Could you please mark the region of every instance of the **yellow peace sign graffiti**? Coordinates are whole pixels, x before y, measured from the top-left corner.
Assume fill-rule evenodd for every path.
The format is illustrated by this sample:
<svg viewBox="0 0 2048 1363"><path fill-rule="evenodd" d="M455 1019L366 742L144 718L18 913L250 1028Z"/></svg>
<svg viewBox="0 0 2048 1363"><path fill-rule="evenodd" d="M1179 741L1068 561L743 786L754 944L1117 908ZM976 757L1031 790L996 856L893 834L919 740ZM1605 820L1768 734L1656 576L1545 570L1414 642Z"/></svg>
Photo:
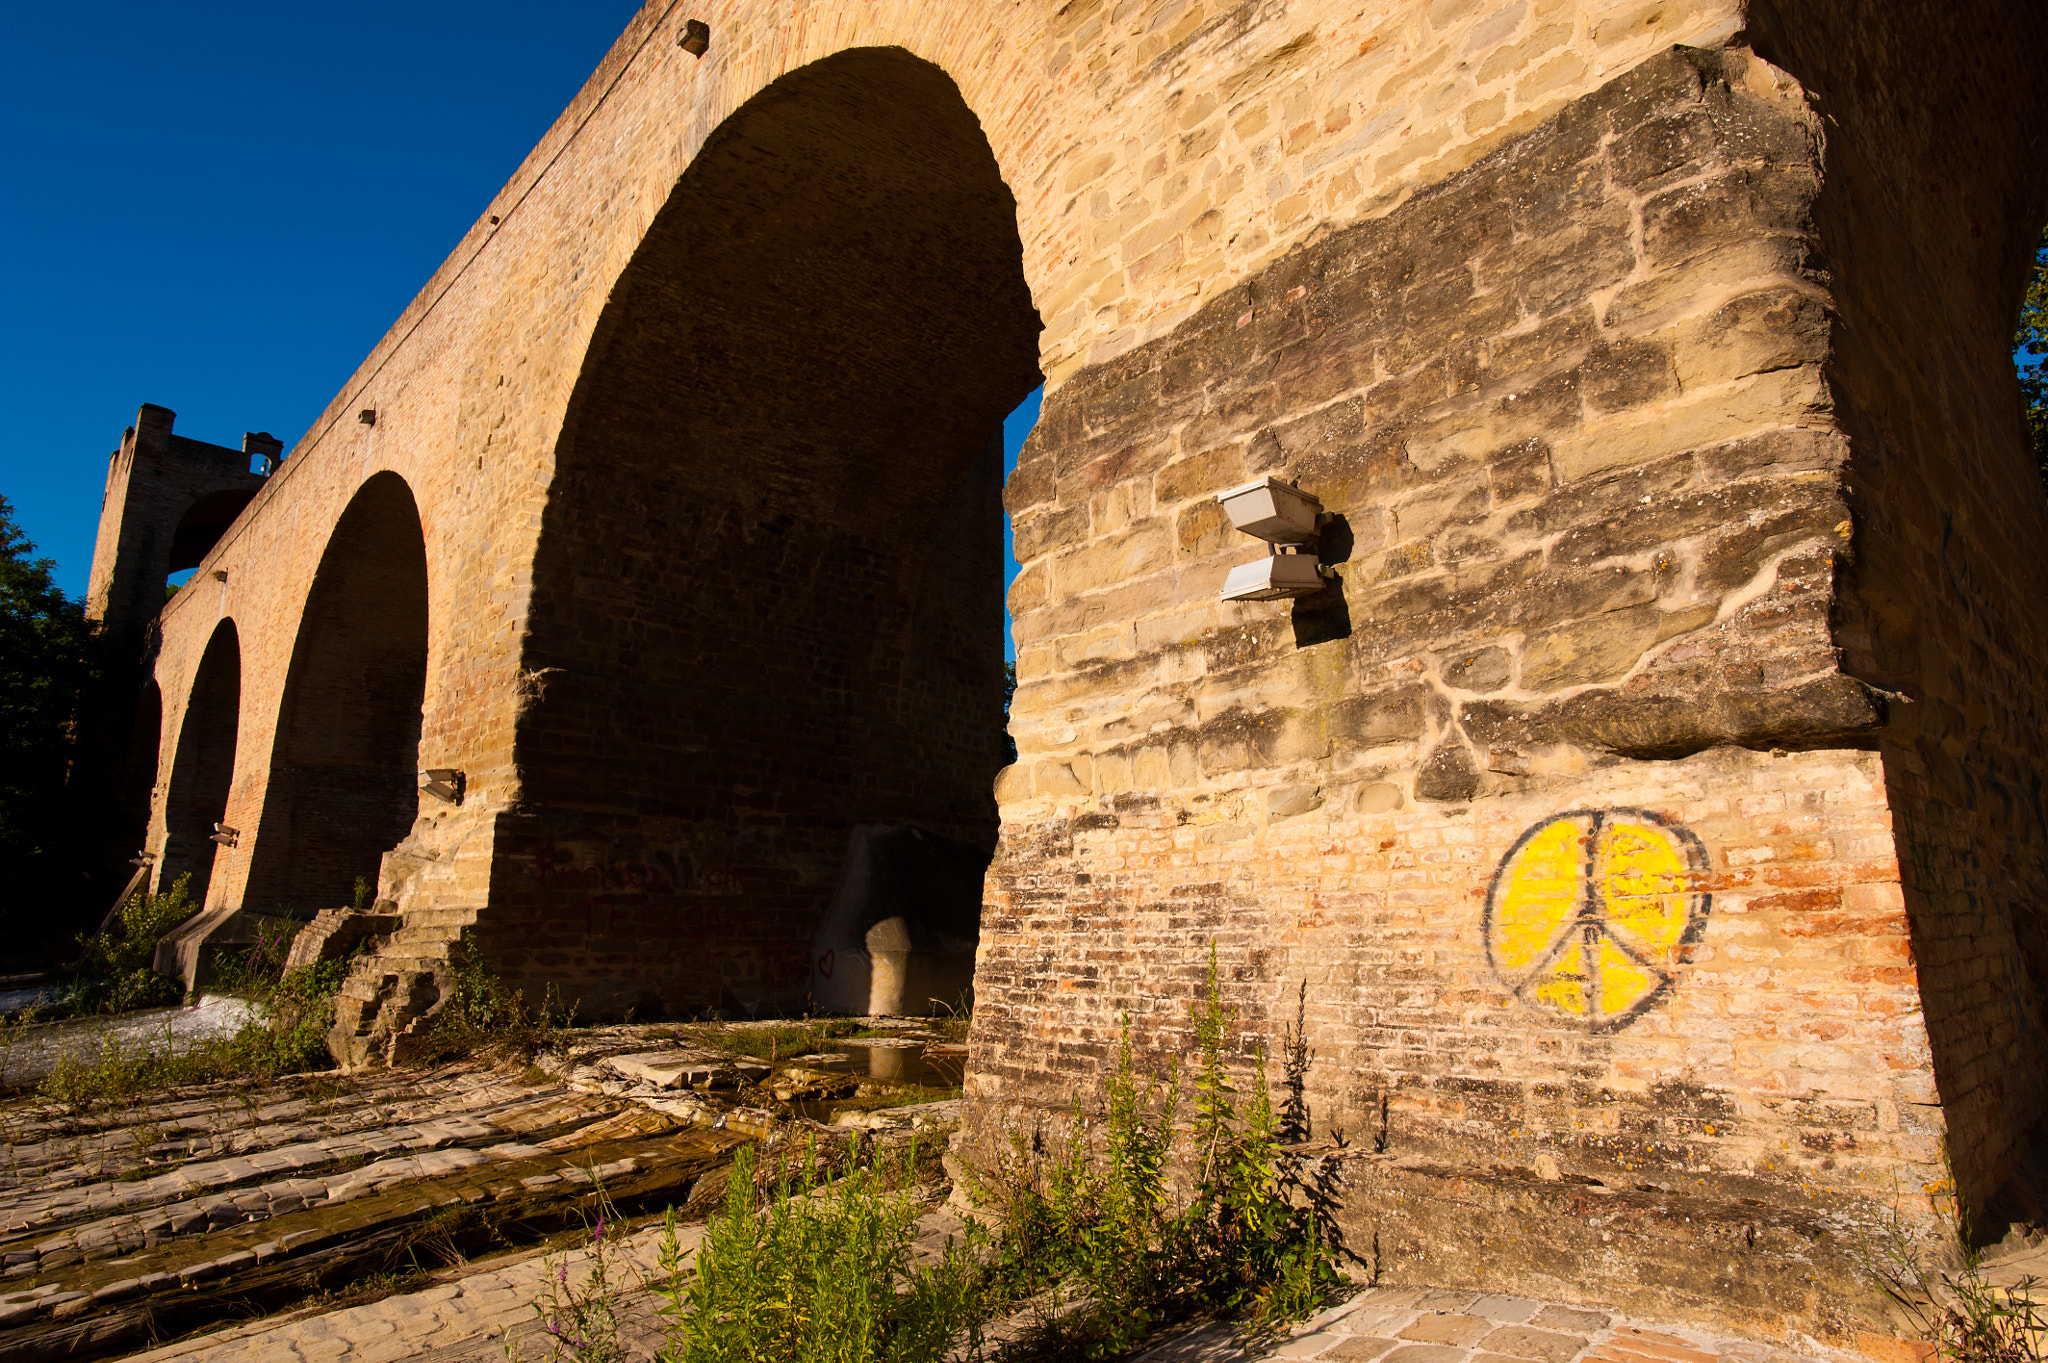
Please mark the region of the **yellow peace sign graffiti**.
<svg viewBox="0 0 2048 1363"><path fill-rule="evenodd" d="M1694 889L1709 869L1704 847L1689 831L1648 810L1573 810L1531 826L1502 859L1488 892L1485 923L1488 959L1498 977L1523 1002L1601 1033L1620 1030L1654 1005L1673 984L1681 947L1700 939L1710 908L1710 895Z"/></svg>

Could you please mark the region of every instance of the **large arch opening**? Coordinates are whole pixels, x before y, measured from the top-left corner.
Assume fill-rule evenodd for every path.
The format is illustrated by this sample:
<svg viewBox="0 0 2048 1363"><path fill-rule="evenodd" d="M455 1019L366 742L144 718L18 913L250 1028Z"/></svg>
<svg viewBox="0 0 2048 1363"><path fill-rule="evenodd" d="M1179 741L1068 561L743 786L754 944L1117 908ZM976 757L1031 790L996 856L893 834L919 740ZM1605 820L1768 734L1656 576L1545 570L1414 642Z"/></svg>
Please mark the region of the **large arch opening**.
<svg viewBox="0 0 2048 1363"><path fill-rule="evenodd" d="M556 981L592 1011L800 1006L812 983L811 941L850 861L857 829L912 829L988 853L996 838L993 779L1005 759L1001 422L1037 385L1038 319L1025 281L1015 207L978 121L944 71L897 48L845 51L781 78L728 118L699 151L613 290L567 412L534 574L527 667L535 682L517 734L522 816L501 824L491 913L478 926L501 969L527 984Z"/></svg>
<svg viewBox="0 0 2048 1363"><path fill-rule="evenodd" d="M238 634L233 621L223 620L216 628L203 654L180 720L165 808L166 838L156 876L158 891L167 889L181 875L190 874L189 898L194 905L204 904L220 845L213 840L216 825L225 817L235 763L241 689L241 663Z"/></svg>
<svg viewBox="0 0 2048 1363"><path fill-rule="evenodd" d="M428 585L424 538L415 499L403 478L385 471L365 481L336 525L313 580L287 675L263 814L243 898L243 908L306 918L321 909L349 905L358 878L375 885L382 855L405 837L418 811L416 769L427 661Z"/></svg>

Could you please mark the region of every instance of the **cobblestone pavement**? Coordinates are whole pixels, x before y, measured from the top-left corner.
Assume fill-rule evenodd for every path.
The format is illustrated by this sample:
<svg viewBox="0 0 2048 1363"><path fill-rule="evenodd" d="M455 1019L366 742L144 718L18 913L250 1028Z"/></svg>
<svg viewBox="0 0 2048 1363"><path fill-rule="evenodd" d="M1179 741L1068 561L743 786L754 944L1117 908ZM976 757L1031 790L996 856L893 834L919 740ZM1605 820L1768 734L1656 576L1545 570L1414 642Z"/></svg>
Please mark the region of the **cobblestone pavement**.
<svg viewBox="0 0 2048 1363"><path fill-rule="evenodd" d="M1691 1327L1635 1320L1615 1313L1512 1296L1420 1287L1371 1287L1323 1312L1282 1344L1246 1354L1223 1329L1200 1330L1148 1350L1138 1363L1230 1363L1244 1359L1324 1360L1328 1363L1813 1363L1850 1357L1810 1343L1796 1350L1734 1338Z"/></svg>
<svg viewBox="0 0 2048 1363"><path fill-rule="evenodd" d="M1283 1342L1247 1352L1229 1327L1211 1326L1189 1331L1149 1348L1134 1363L1248 1363L1252 1360L1326 1360L1330 1363L1841 1363L1848 1355L1811 1345L1795 1350L1579 1307L1470 1291L1384 1287L1365 1289L1320 1314ZM547 1263L536 1257L348 1310L233 1328L139 1355L137 1363L294 1363L344 1359L364 1363L416 1358L438 1363L483 1363L504 1358L508 1341L516 1358L539 1359L546 1351L532 1305L544 1293ZM652 1358L662 1332L654 1298L640 1293L623 1308L621 1337L633 1358ZM659 1233L644 1232L632 1238L628 1256L636 1268L652 1276L658 1265ZM584 1255L568 1256L571 1284L588 1272ZM694 1248L698 1231L686 1228L682 1247Z"/></svg>

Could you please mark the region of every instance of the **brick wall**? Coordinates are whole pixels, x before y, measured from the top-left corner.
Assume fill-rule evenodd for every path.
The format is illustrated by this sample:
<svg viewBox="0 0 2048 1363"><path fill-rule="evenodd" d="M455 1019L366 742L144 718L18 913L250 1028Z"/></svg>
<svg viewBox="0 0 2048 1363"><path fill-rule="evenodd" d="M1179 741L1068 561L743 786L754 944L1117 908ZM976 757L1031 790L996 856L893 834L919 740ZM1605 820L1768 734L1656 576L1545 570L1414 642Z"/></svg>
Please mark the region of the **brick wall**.
<svg viewBox="0 0 2048 1363"><path fill-rule="evenodd" d="M214 885L214 868L221 845L211 841L217 823L226 821L233 773L238 756L239 716L242 694L242 662L238 634L232 622L222 622L213 632L180 709L178 724L165 734L174 755L161 769L149 844L158 855L153 874L156 891L166 891L180 875L190 874L190 897L194 906L220 902L222 887Z"/></svg>
<svg viewBox="0 0 2048 1363"><path fill-rule="evenodd" d="M1498 1170L1551 1194L1573 1179L1825 1215L1787 1243L1873 1233L1901 1188L1909 1221L1925 1226L1943 1139L1878 746L1884 696L1842 672L1831 629L1853 530L1828 384L1828 296L1814 255L1821 140L1799 90L1770 66L1733 52L1676 52L1646 63L1386 217L1332 234L1218 300L1168 336L1074 377L1054 393L1006 495L1019 531L1017 762L999 784L1006 823L985 913L970 1094L979 1147L1070 1102L1102 1070L1126 1013L1143 1050L1186 1049L1185 1010L1214 942L1249 1048L1274 1045L1304 980L1317 1130L1464 1176ZM1293 603L1222 603L1214 595L1229 567L1264 550L1221 519L1213 492L1262 473L1297 479L1341 519L1325 536L1341 584ZM1883 1299L1839 1256L1820 1273L1766 1272L1768 1308L1839 1336L1883 1315ZM1435 1213L1353 1204L1354 1230L1433 1246L1387 1266L1421 1276L1467 1241L1442 1185ZM1544 1266L1562 1243L1536 1227L1493 1277L1578 1293Z"/></svg>

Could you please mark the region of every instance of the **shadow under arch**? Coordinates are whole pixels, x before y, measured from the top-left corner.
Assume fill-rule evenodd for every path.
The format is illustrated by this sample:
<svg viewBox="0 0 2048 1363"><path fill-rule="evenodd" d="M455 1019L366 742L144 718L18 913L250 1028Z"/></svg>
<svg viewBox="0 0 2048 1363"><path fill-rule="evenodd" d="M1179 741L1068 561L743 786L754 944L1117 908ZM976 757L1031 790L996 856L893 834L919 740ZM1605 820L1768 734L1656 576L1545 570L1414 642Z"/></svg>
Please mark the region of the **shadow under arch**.
<svg viewBox="0 0 2048 1363"><path fill-rule="evenodd" d="M162 696L158 682L152 677L143 683L135 703L131 730L111 794L115 844L131 857L143 848L147 838L152 797L159 777L164 718Z"/></svg>
<svg viewBox="0 0 2048 1363"><path fill-rule="evenodd" d="M810 980L809 946L859 825L918 826L992 850L997 827L992 781L1005 759L1000 429L1004 416L1038 385L1038 320L1025 279L1015 205L978 121L945 71L898 48L847 50L783 76L729 116L697 153L611 292L568 407L536 559L524 666L537 680L516 732L523 800L500 824L490 910L476 925L496 966L517 983L559 982L591 1012L784 1006L802 1001Z"/></svg>
<svg viewBox="0 0 2048 1363"><path fill-rule="evenodd" d="M305 918L322 909L349 905L357 877L376 884L381 856L405 837L418 811L416 769L428 651L428 579L424 537L414 496L403 478L387 470L364 481L335 526L310 588L286 678L265 801L241 907Z"/></svg>
<svg viewBox="0 0 2048 1363"><path fill-rule="evenodd" d="M166 838L156 873L156 890L167 890L180 875L190 874L189 895L193 905L203 905L220 845L211 840L215 824L225 816L235 764L241 691L241 660L238 632L233 620L221 620L204 650L180 719L165 807Z"/></svg>
<svg viewBox="0 0 2048 1363"><path fill-rule="evenodd" d="M214 547L254 497L253 489L232 489L212 492L197 498L180 519L172 534L166 572L173 573L196 567Z"/></svg>

